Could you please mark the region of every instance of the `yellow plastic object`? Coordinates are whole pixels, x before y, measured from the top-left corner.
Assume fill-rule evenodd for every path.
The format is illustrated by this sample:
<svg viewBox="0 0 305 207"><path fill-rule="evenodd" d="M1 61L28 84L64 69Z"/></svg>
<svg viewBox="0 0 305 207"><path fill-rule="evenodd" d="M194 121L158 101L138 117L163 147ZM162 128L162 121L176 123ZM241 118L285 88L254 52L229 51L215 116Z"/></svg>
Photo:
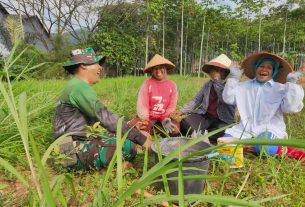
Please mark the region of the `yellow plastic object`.
<svg viewBox="0 0 305 207"><path fill-rule="evenodd" d="M231 169L232 168L239 168L243 167L243 147L240 145L237 146L236 144L227 144L226 146L218 150L219 155L220 153L220 158L227 161L229 164ZM217 142L220 144L228 143L239 140L238 138L229 138L223 137L225 138L218 138Z"/></svg>

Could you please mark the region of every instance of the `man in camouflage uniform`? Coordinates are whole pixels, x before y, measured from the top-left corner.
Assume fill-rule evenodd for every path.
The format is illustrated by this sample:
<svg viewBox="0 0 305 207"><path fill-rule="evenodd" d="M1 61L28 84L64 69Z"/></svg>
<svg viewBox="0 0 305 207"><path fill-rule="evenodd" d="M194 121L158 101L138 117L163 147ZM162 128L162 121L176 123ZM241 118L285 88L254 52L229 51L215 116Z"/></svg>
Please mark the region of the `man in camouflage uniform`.
<svg viewBox="0 0 305 207"><path fill-rule="evenodd" d="M68 138L63 141L60 146L61 151L73 159L67 162L65 166L74 167L81 169L89 169L94 168L99 170L108 165L116 149L116 139L115 134L119 117L107 109L99 100L95 92L91 86L98 82L101 71L101 65L105 62L106 56L97 56L91 47L84 49L77 49L72 51L70 62L63 66L73 77L67 84L61 96L56 108L55 119L55 135L58 137L69 132L74 132L73 138ZM124 143L122 150L124 159L130 161L136 156L136 150L135 143L149 148L151 144L151 137L147 134L144 135L136 129L130 129L124 121L122 127L122 133L128 132L128 137ZM98 138L86 137L88 130L85 126L92 125L97 122L110 132L108 132Z"/></svg>

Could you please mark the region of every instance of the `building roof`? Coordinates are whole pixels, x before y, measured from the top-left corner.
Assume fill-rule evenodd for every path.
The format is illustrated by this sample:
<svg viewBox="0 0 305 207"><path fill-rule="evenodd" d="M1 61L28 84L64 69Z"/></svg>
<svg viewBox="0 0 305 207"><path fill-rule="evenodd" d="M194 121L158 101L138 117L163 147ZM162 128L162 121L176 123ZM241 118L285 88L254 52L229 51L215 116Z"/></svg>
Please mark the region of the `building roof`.
<svg viewBox="0 0 305 207"><path fill-rule="evenodd" d="M22 15L23 22L24 21L30 21L34 19L37 20L37 21L40 25L43 30L43 32L48 36L46 37L50 37L50 35L45 27L37 15L32 15L30 16L26 15ZM10 13L0 2L0 11L6 15L12 16L16 16L20 17L19 16L18 14L10 14Z"/></svg>
<svg viewBox="0 0 305 207"><path fill-rule="evenodd" d="M5 14L8 15L9 15L9 12L5 9L1 3L0 4L0 11Z"/></svg>
<svg viewBox="0 0 305 207"><path fill-rule="evenodd" d="M44 26L38 16L34 15L30 16L24 15L20 16L22 17L22 21L24 22L26 21L30 21L37 20L37 21L43 30L43 32L48 36L46 37L50 37L50 34L49 34ZM9 14L9 16L14 16L19 18L19 15L15 14ZM40 28L35 28L38 29Z"/></svg>
<svg viewBox="0 0 305 207"><path fill-rule="evenodd" d="M49 50L50 33L48 31L42 22L40 18L36 15L21 15L23 25L25 30L25 34L28 34L35 33L35 38L36 36L39 40L40 38L37 36L42 36L40 37L44 39L48 42L46 42L47 46L43 43L42 44L42 49L46 49ZM4 17L5 18L9 17L20 18L20 16L9 9L4 7L6 6L2 3L0 3L0 15L1 13ZM35 45L36 46L40 48L40 43L34 43ZM38 41L41 42L42 42L42 40Z"/></svg>

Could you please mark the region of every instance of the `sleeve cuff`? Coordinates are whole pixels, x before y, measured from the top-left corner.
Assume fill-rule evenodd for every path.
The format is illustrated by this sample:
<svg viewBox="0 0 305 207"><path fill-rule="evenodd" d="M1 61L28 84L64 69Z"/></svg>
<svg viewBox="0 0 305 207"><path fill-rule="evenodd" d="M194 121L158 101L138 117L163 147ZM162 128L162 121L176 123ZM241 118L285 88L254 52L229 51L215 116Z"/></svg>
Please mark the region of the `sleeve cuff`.
<svg viewBox="0 0 305 207"><path fill-rule="evenodd" d="M129 139L134 142L140 145L143 145L146 141L147 138L138 130L134 128L132 128L128 136L127 135L128 139Z"/></svg>

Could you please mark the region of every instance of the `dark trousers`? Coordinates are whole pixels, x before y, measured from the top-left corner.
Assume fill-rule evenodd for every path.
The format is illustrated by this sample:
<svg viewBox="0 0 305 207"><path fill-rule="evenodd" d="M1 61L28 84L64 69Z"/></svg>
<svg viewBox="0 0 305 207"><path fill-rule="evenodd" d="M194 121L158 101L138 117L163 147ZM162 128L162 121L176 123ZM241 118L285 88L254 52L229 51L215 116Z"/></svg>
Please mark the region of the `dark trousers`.
<svg viewBox="0 0 305 207"><path fill-rule="evenodd" d="M229 125L217 118L212 117L207 114L203 115L198 114L194 113L190 113L186 118L182 119L180 125L181 129L181 133L184 135L191 134L195 131L199 131L200 130L203 134L206 129L209 132L223 127ZM222 131L218 133L209 137L209 139L210 143L215 144L216 144L218 138L223 136L224 135L224 131Z"/></svg>

